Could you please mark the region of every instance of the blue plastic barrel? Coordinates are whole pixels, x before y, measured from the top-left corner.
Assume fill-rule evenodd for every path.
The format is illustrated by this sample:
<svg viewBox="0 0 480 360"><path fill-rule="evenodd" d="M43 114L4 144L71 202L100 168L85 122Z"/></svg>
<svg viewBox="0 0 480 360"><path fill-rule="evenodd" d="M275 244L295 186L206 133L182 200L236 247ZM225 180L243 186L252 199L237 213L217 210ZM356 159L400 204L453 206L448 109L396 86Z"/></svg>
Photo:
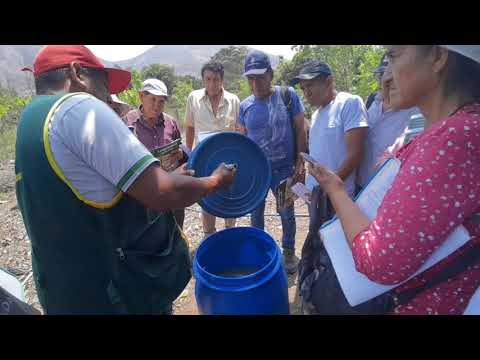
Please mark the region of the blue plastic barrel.
<svg viewBox="0 0 480 360"><path fill-rule="evenodd" d="M278 246L272 238L264 231L251 227L237 227L218 232L205 239L199 247L194 258L193 267L196 280L195 295L198 308L200 313L206 315L289 315L288 286L287 276L283 267L282 255Z"/></svg>

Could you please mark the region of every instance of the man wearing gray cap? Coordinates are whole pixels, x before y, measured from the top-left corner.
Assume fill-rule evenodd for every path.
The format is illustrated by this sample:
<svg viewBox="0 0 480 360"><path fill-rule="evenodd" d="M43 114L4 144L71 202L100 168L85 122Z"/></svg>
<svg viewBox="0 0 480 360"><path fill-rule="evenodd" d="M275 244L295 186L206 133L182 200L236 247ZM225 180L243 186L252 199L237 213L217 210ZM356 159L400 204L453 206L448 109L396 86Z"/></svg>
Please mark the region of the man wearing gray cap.
<svg viewBox="0 0 480 360"><path fill-rule="evenodd" d="M363 157L365 141L368 127L366 110L363 101L359 96L350 94L346 92L339 92L335 90L332 72L328 64L317 60L313 60L305 65L300 72L294 79L293 84L299 83L308 102L313 106L319 108L313 113L309 141L310 155L319 163L335 171L345 183L348 194L353 198L355 191L356 171ZM309 174L305 185L311 190L319 183Z"/></svg>
<svg viewBox="0 0 480 360"><path fill-rule="evenodd" d="M165 105L168 99L168 91L166 86L160 79L151 78L144 81L139 92L140 99L142 103L138 109L133 109L124 116L124 120L127 125L147 149L151 151L170 143L182 137L176 121L173 117L164 112ZM186 148L180 149L170 155L169 162L175 163L179 166L186 163L188 158ZM183 227L184 215L184 209L176 209L174 212L175 218L180 227Z"/></svg>

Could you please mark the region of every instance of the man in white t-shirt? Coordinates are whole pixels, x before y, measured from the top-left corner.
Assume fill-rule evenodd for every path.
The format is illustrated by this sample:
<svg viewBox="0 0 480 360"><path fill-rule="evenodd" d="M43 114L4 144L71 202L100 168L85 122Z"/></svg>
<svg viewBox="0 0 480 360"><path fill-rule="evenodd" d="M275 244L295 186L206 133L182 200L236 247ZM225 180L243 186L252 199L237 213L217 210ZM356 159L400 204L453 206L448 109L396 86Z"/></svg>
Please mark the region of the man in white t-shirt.
<svg viewBox="0 0 480 360"><path fill-rule="evenodd" d="M366 135L368 127L366 110L362 99L358 96L343 92L337 92L334 87L333 77L329 65L321 61L315 60L305 65L298 76L294 78L294 84L299 82L307 101L313 106L317 108L312 117L309 139L309 147L310 155L320 164L336 172L339 177L344 181L348 193L352 198L355 193L355 185L356 171L363 159ZM306 181L306 186L311 190L318 184L310 174Z"/></svg>

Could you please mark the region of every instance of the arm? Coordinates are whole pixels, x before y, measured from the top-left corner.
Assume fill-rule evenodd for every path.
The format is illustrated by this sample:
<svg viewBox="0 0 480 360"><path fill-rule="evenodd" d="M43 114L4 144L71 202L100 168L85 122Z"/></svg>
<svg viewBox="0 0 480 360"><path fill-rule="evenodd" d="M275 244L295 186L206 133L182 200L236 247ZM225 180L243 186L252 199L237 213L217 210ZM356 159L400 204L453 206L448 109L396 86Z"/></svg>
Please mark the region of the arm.
<svg viewBox="0 0 480 360"><path fill-rule="evenodd" d="M140 175L137 178L127 190L126 193L140 202L146 207L159 212L168 209L184 208L193 204L215 189L225 186L227 178L234 175L230 171L223 167L218 168L210 177L196 178L188 176L178 175L174 173L167 173L160 168L157 164L152 164Z"/></svg>
<svg viewBox="0 0 480 360"><path fill-rule="evenodd" d="M127 127L120 122L113 111L106 104L90 95L79 95L75 98L71 98L71 102L79 100L68 118L62 117L57 124L60 131L58 135L75 155L119 190L130 195L146 206L159 211L171 208L179 208L190 205L197 201L212 190L228 186L233 181L234 173L221 165L210 177L197 179L176 174L167 174L158 166L158 162ZM93 112L97 115L93 119L88 115Z"/></svg>
<svg viewBox="0 0 480 360"><path fill-rule="evenodd" d="M347 155L345 159L340 166L336 171L337 175L343 180L347 179L355 170L359 167L364 155L364 146L368 128L365 127L361 128L357 128L349 130L345 135L345 139L347 146Z"/></svg>
<svg viewBox="0 0 480 360"><path fill-rule="evenodd" d="M193 148L194 139L195 135L195 127L193 126L188 126L187 124L186 131L186 145L189 150L192 150Z"/></svg>
<svg viewBox="0 0 480 360"><path fill-rule="evenodd" d="M192 98L191 94L187 100L187 102L185 115L186 137L186 144L187 148L191 151L193 149L193 145L195 136L195 130L194 121L191 102L192 102Z"/></svg>
<svg viewBox="0 0 480 360"><path fill-rule="evenodd" d="M302 112L297 114L294 118L294 124L296 140L296 157L295 172L293 177L294 181L293 182L299 181L305 173L304 161L300 153L307 153L307 137L305 129L305 124L304 113Z"/></svg>
<svg viewBox="0 0 480 360"><path fill-rule="evenodd" d="M292 101L292 106L291 110L290 115L293 119L294 134L296 142L296 158L295 171L291 181L294 183L299 181L304 183L305 175L304 161L300 153L307 151L307 137L305 129L305 120L304 115L305 109L303 104L299 97L293 88L289 86L288 90Z"/></svg>
<svg viewBox="0 0 480 360"><path fill-rule="evenodd" d="M239 114L236 120L235 126L235 130L240 133L244 135L247 135L247 130L245 122L245 113L242 104L240 104L239 110Z"/></svg>

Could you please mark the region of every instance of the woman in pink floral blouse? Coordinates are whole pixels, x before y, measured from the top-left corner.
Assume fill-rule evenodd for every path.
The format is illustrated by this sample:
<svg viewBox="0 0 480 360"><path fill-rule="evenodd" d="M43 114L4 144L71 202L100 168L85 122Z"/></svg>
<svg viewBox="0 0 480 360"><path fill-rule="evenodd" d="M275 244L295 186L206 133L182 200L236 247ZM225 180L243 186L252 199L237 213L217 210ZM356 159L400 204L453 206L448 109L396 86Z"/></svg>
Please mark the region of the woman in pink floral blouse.
<svg viewBox="0 0 480 360"><path fill-rule="evenodd" d="M465 245L437 264L398 287L397 293L420 286L434 275L447 268L452 261L480 242L480 223L474 219L480 208L480 45L439 46L435 45L394 45L385 47L395 86L391 94L391 101L399 108L418 106L426 119L426 130L409 144L398 150L395 155L402 163L400 171L378 210L376 218L370 221L348 196L340 179L331 171L318 165L310 166L310 171L328 195L341 222L352 251L357 270L375 282L388 285L398 284L412 276L458 225L464 224L472 237ZM480 285L480 261L478 260L464 271L438 285L421 292L409 302L394 309L395 314L462 314L473 294Z"/></svg>

